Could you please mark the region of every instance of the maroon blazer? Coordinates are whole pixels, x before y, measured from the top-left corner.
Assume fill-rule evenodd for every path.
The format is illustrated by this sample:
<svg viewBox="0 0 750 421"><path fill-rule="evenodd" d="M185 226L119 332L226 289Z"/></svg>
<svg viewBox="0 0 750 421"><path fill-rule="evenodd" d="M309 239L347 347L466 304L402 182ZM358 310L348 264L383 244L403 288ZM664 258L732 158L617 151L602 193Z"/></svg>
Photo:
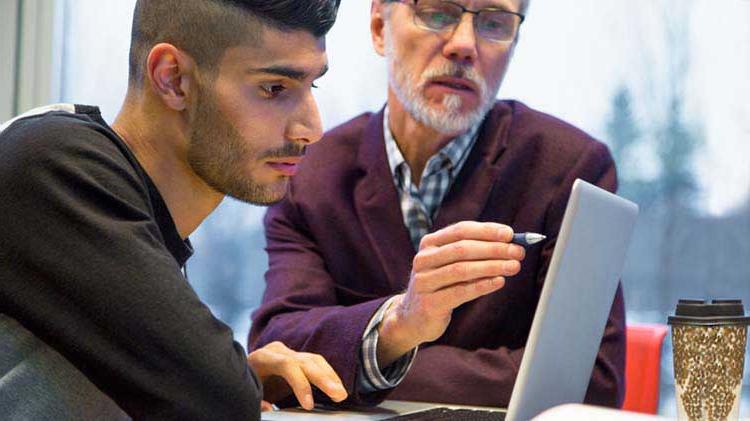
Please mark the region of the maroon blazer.
<svg viewBox="0 0 750 421"><path fill-rule="evenodd" d="M383 135L383 113L364 114L328 132L323 141L309 148L285 200L269 209L265 219L269 268L266 277L267 286L261 307L254 313L248 346L252 349L278 340L295 350L322 354L339 374L354 404L375 403L384 398L507 407L573 181L578 177L614 192L616 188L615 166L606 146L566 123L512 101L499 101L485 120L477 142L438 211L433 231L463 220L492 221L507 224L519 232L539 232L551 238L541 247L530 247L519 274L508 279L503 289L457 308L444 335L434 342L422 345L405 380L393 390L360 396L356 391L362 333L372 315L388 297L406 290L415 251L403 222L398 195L388 166ZM624 392L625 320L622 290L618 287L586 397L588 403L620 407Z"/></svg>

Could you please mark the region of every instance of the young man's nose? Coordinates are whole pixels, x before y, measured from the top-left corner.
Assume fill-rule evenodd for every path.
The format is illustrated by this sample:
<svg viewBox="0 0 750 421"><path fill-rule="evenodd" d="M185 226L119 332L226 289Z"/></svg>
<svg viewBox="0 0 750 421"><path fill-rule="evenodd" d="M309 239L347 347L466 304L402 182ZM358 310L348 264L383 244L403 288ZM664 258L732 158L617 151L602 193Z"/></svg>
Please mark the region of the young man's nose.
<svg viewBox="0 0 750 421"><path fill-rule="evenodd" d="M318 106L313 95L309 92L303 102L296 109L290 119L286 132L286 137L290 140L306 144L311 144L320 140L323 134L322 125Z"/></svg>

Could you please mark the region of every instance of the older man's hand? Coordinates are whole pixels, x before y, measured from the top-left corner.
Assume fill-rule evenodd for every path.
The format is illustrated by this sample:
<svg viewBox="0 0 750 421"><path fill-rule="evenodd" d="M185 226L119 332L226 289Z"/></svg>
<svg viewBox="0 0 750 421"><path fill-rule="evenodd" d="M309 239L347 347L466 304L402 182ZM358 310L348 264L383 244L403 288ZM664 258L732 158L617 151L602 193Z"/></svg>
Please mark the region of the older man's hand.
<svg viewBox="0 0 750 421"><path fill-rule="evenodd" d="M314 385L336 402L342 401L347 398L347 393L339 377L325 359L321 355L293 351L280 342L273 342L250 353L247 358L249 364L263 383L264 399L261 405L262 410L269 410L272 404L288 396L293 393L303 408L309 410L313 409L314 405L311 385Z"/></svg>
<svg viewBox="0 0 750 421"><path fill-rule="evenodd" d="M436 340L444 333L451 319L452 311L460 305L498 290L505 285L505 277L517 274L520 270L520 263L525 256L525 248L511 243L513 231L510 227L501 224L464 221L427 235L421 241L419 251L413 261L413 267L407 291L396 299L387 311L379 328L378 363L381 368L386 366L419 344Z"/></svg>

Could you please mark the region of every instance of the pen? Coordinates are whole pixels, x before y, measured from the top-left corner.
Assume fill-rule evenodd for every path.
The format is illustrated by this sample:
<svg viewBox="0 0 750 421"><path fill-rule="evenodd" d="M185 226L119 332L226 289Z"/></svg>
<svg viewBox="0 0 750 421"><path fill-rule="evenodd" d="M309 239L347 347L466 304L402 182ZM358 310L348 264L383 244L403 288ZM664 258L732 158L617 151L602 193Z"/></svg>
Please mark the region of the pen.
<svg viewBox="0 0 750 421"><path fill-rule="evenodd" d="M546 236L541 234L535 233L530 233L515 233L511 242L523 246L530 246L534 244L538 243L546 239Z"/></svg>

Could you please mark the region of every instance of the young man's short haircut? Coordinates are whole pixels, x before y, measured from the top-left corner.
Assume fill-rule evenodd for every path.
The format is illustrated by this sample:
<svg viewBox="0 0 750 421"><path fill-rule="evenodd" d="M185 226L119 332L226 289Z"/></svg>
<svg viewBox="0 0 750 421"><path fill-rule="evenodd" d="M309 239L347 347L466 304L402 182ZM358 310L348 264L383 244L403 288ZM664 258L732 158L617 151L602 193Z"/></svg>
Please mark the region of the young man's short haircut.
<svg viewBox="0 0 750 421"><path fill-rule="evenodd" d="M260 42L263 26L285 31L303 30L317 37L325 35L334 23L340 0L138 0L134 12L129 60L129 84L142 85L146 60L152 46L162 42L169 43L189 54L204 71L212 72L226 49L249 41Z"/></svg>

